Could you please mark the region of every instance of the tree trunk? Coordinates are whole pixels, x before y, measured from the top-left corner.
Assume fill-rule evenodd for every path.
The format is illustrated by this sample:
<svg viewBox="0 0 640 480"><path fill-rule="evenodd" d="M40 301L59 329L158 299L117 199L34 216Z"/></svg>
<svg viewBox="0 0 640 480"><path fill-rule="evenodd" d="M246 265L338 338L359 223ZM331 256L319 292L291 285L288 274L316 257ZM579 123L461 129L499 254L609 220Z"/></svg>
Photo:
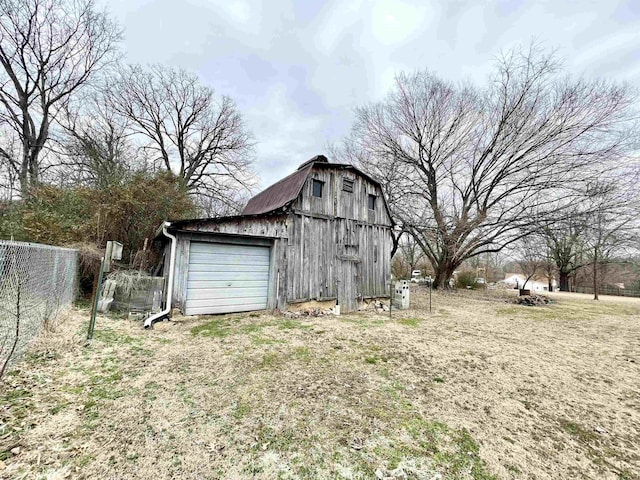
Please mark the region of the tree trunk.
<svg viewBox="0 0 640 480"><path fill-rule="evenodd" d="M393 258L397 251L399 246L399 241L402 234L395 236L392 230L391 234L392 236L392 243L391 258Z"/></svg>
<svg viewBox="0 0 640 480"><path fill-rule="evenodd" d="M452 277L454 272L458 265L453 264L452 262L446 261L442 261L435 266L435 277L433 285L434 289L442 288L443 289L449 289L450 287L449 281Z"/></svg>
<svg viewBox="0 0 640 480"><path fill-rule="evenodd" d="M40 170L38 162L40 149L34 149L27 144L23 146L24 150L19 174L21 197L25 199L29 198L32 193L33 188L38 186L40 173Z"/></svg>
<svg viewBox="0 0 640 480"><path fill-rule="evenodd" d="M22 149L23 149L21 162L19 172L20 192L23 199L27 198L30 189L29 174L29 147L27 141L23 141Z"/></svg>
<svg viewBox="0 0 640 480"><path fill-rule="evenodd" d="M559 272L560 282L560 291L564 292L568 292L569 290L569 274L570 273L561 271Z"/></svg>
<svg viewBox="0 0 640 480"><path fill-rule="evenodd" d="M39 174L40 174L39 170L38 159L39 153L34 150L31 154L30 158L29 167L29 172L30 188L37 187L39 182Z"/></svg>
<svg viewBox="0 0 640 480"><path fill-rule="evenodd" d="M593 280L594 296L594 300L599 300L598 287L598 249L596 248L594 252L593 271Z"/></svg>

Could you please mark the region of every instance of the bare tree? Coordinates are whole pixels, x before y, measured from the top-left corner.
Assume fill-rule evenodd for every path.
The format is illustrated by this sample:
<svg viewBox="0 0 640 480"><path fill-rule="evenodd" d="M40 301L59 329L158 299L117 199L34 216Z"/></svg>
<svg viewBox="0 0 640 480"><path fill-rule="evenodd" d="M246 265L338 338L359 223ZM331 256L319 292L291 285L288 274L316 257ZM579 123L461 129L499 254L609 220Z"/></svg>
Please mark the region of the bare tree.
<svg viewBox="0 0 640 480"><path fill-rule="evenodd" d="M557 271L557 267L554 259L549 248L543 242L542 244L544 249L544 255L542 263L541 270L547 279L548 283L548 291L553 292L555 287L554 282Z"/></svg>
<svg viewBox="0 0 640 480"><path fill-rule="evenodd" d="M228 197L222 200L209 196L198 196L194 202L201 215L208 218L226 216L240 215L251 196L245 191L240 191L234 195L230 191Z"/></svg>
<svg viewBox="0 0 640 480"><path fill-rule="evenodd" d="M127 122L113 110L109 101L98 92L84 97L74 106L68 104L59 121L64 133L60 142L62 147L61 156L66 159L64 171L66 179L73 184L80 183L99 188L106 188L115 184L120 184L127 179L127 173L143 170L145 166L144 159L138 157L138 149L131 142Z"/></svg>
<svg viewBox="0 0 640 480"><path fill-rule="evenodd" d="M525 280L521 288L525 289L528 282L538 274L543 272L546 264L544 245L537 236L530 235L522 238L518 241L517 263L525 277Z"/></svg>
<svg viewBox="0 0 640 480"><path fill-rule="evenodd" d="M592 270L594 300L598 300L600 283L599 274L601 268L619 256L630 251L637 252L640 247L640 203L637 188L638 178L632 180L618 177L601 180L589 189L589 223L585 230L585 240Z"/></svg>
<svg viewBox="0 0 640 480"><path fill-rule="evenodd" d="M160 66L152 66L146 70L138 66L130 66L123 69L118 80L113 82L109 93L118 112L128 119L134 132L148 140L147 150L163 164L165 169L180 178L189 191L213 198L219 202L233 205L235 194L239 188L252 188L254 178L251 171L253 146L250 135L234 102L228 97L215 98L213 90L201 84L197 76L180 69L171 69Z"/></svg>
<svg viewBox="0 0 640 480"><path fill-rule="evenodd" d="M628 87L599 80L573 79L562 76L560 66L552 54L546 54L533 46L527 51L514 51L499 58L496 74L487 88L479 89L467 84L450 84L425 71L397 75L394 89L384 101L357 109L348 149L366 171L379 178L389 174L390 204L397 221L414 236L435 268L435 285L446 286L453 272L464 260L483 253L498 251L527 233L525 229L556 211L558 204L580 186L580 179L602 162L615 160L628 149L628 123L632 118L633 98Z"/></svg>
<svg viewBox="0 0 640 480"><path fill-rule="evenodd" d="M408 267L410 274L412 274L424 256L420 246L411 235L405 234L400 240L398 246L398 250L402 256Z"/></svg>
<svg viewBox="0 0 640 480"><path fill-rule="evenodd" d="M584 210L584 205L579 200L578 205L566 210L562 217L550 222L543 222L537 230L544 239L546 244L548 253L558 271L560 291L569 291L569 280L570 276L584 266L584 254L585 244L584 237L588 224L588 216Z"/></svg>
<svg viewBox="0 0 640 480"><path fill-rule="evenodd" d="M89 82L96 72L113 60L121 31L105 12L97 10L94 0L0 0L0 119L0 123L15 132L21 143L20 156L16 156L9 150L0 145L0 154L18 174L22 196L28 195L29 189L38 184L42 172L41 155L49 138L52 125L61 107L76 91Z"/></svg>
<svg viewBox="0 0 640 480"><path fill-rule="evenodd" d="M549 254L559 274L561 291L569 291L569 278L580 270L590 266L594 285L594 293L596 297L599 284L599 274L604 266L631 251L640 249L638 242L640 226L638 222L638 200L637 185L640 174L634 170L633 161L623 161L618 168L607 172L602 172L598 179L587 184L583 193L570 208L565 209L561 216L536 227L535 234L543 237L547 245Z"/></svg>

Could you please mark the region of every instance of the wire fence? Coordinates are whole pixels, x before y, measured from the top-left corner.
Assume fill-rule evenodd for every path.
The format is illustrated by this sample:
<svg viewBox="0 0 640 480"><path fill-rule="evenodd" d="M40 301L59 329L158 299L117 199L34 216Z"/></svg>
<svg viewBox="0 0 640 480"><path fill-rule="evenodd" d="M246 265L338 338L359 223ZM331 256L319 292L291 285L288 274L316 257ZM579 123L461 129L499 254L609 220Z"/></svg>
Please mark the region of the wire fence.
<svg viewBox="0 0 640 480"><path fill-rule="evenodd" d="M598 293L602 295L622 296L629 297L640 297L640 290L606 287L598 287ZM594 290L593 287L585 286L573 286L572 291L577 293L594 294Z"/></svg>
<svg viewBox="0 0 640 480"><path fill-rule="evenodd" d="M74 301L77 289L78 255L77 250L38 244L0 240L0 376L13 364L20 359L30 341L37 335L43 326Z"/></svg>

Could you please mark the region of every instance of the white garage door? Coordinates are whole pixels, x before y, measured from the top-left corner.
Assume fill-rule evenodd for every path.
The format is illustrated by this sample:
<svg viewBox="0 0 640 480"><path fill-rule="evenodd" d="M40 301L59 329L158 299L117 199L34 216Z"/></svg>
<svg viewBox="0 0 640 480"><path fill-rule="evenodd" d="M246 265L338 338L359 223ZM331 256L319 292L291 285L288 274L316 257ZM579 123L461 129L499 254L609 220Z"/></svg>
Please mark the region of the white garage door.
<svg viewBox="0 0 640 480"><path fill-rule="evenodd" d="M185 315L227 313L267 309L267 305L270 247L195 242L191 242L190 246Z"/></svg>

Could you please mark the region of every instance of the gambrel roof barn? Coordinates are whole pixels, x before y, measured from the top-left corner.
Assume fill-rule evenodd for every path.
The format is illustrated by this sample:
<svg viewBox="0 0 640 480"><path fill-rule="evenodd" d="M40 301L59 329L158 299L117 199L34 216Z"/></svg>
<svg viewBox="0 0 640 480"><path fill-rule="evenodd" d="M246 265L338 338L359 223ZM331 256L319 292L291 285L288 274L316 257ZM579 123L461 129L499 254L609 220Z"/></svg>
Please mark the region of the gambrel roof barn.
<svg viewBox="0 0 640 480"><path fill-rule="evenodd" d="M165 250L165 276L173 272L172 303L186 315L224 313L268 309L285 310L289 304L310 301L327 301L340 304L342 312L354 310L363 299L389 296L392 220L379 183L352 165L331 163L321 154L302 164L297 171L253 197L239 216L174 221L166 228L170 236L175 236L175 254L171 260L171 241L167 242Z"/></svg>

